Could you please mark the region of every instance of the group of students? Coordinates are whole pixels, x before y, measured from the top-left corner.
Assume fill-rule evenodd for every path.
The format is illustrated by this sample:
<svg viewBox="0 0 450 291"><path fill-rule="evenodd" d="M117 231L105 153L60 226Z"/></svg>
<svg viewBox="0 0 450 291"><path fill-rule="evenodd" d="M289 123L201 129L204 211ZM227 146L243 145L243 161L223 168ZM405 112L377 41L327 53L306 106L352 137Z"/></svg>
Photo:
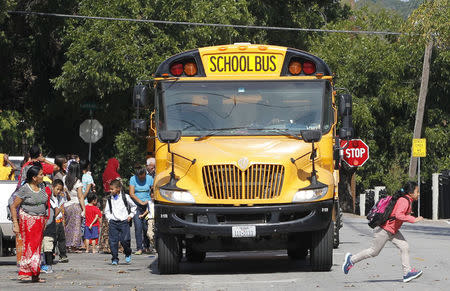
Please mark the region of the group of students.
<svg viewBox="0 0 450 291"><path fill-rule="evenodd" d="M130 181L130 195L125 195L118 172L119 162L114 158L110 159L103 175L103 184L107 202L104 207L104 216L99 208L98 197L95 192L95 184L90 173L90 162L81 160L75 155L69 158L57 156L54 164L44 159L38 146L32 146L29 159L23 163L17 188L10 199L11 218L16 238L17 263L19 268L19 280L30 280L34 282L45 282L40 277L40 272L52 273L55 249L59 251L59 262L63 263L68 262L67 252L81 252L83 248L89 253L92 244L92 252L96 253L100 235L104 235L103 244L103 252L112 252L112 264L118 264L118 242L121 242L128 264L131 260L130 233L129 222L133 219L136 227L137 255L150 248L148 237L152 237L152 228L148 229L151 207L151 192L155 163L154 159L149 159L146 167L139 167ZM106 250L104 244L109 245Z"/></svg>
<svg viewBox="0 0 450 291"><path fill-rule="evenodd" d="M153 158L148 159L146 167L136 166L135 175L130 178L129 195L124 192L119 173L119 161L114 158L109 159L103 177L104 190L107 198L104 208L104 216L107 220L102 220L102 213L97 206L98 198L94 191L95 185L89 171L89 163L72 159L68 161L64 158L55 158L55 165L47 161L42 157L39 147L33 146L30 150L30 160L23 165L17 190L10 207L13 224L13 230L16 234L17 243L16 247L19 270L19 280L30 280L34 282L44 282L39 278L40 270L51 272L55 247L58 247L60 258L59 262L68 262L66 247L72 250L81 244L81 238L84 237L84 245L87 253L92 242L92 253L96 252L96 245L102 225L102 234L108 234L102 243L108 242L112 265L118 265L119 241L122 245L126 263L131 263L131 251L130 223L134 221L137 247L136 256L148 251L153 237L152 202L152 192L155 163ZM418 199L420 194L417 182L408 182L394 197L396 201L390 220L374 229L374 239L371 247L354 255L347 253L342 268L346 275L356 263L365 259L377 256L389 240L400 250L403 270L403 281L408 282L420 276L423 271L412 268L409 261L409 245L399 230L404 222L416 223L422 221L422 217L412 217L412 202ZM53 174L53 183L44 182L46 175ZM43 260L41 260L41 246L43 254Z"/></svg>

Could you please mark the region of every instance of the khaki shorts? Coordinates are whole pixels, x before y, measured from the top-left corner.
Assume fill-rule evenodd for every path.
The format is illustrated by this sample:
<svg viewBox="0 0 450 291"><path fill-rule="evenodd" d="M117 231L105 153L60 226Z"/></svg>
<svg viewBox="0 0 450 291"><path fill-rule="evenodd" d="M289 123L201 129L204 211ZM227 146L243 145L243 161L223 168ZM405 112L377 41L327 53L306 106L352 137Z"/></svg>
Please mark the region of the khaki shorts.
<svg viewBox="0 0 450 291"><path fill-rule="evenodd" d="M54 238L49 236L44 236L42 243L42 252L53 252L54 240Z"/></svg>

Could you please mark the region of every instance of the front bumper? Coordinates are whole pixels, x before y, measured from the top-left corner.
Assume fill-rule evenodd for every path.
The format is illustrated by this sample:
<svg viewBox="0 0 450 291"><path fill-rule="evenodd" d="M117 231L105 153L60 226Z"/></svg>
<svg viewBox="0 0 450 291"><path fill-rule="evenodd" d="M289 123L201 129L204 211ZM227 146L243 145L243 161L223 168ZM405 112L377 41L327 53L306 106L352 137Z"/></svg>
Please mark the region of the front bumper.
<svg viewBox="0 0 450 291"><path fill-rule="evenodd" d="M155 228L158 233L185 235L210 236L217 236L232 237L232 226L241 225L255 225L257 236L313 231L325 229L331 220L334 200L324 200L326 201L313 202L298 204L285 204L244 207L200 205L191 206L162 204L155 201Z"/></svg>

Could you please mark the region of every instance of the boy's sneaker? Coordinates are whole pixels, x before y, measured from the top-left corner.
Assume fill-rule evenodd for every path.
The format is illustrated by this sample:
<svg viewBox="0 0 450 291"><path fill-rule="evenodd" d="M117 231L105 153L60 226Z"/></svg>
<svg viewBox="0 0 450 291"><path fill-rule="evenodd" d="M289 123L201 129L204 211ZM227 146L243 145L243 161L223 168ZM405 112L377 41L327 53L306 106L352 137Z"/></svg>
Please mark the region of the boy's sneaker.
<svg viewBox="0 0 450 291"><path fill-rule="evenodd" d="M420 270L416 270L414 267L407 275L403 276L403 282L408 282L412 280L421 276L423 272Z"/></svg>
<svg viewBox="0 0 450 291"><path fill-rule="evenodd" d="M143 251L141 250L136 251L134 254L137 255L142 255Z"/></svg>
<svg viewBox="0 0 450 291"><path fill-rule="evenodd" d="M131 261L131 255L127 256L125 258L126 263L130 263Z"/></svg>
<svg viewBox="0 0 450 291"><path fill-rule="evenodd" d="M52 267L49 265L44 265L41 267L41 271L45 273L53 273Z"/></svg>
<svg viewBox="0 0 450 291"><path fill-rule="evenodd" d="M114 265L118 265L118 261L117 260L113 260L111 264Z"/></svg>
<svg viewBox="0 0 450 291"><path fill-rule="evenodd" d="M348 274L349 271L354 265L351 261L352 254L351 253L347 253L345 256L345 258L344 262L342 266L342 269L345 274Z"/></svg>
<svg viewBox="0 0 450 291"><path fill-rule="evenodd" d="M63 257L59 259L59 263L68 263L69 261L68 257Z"/></svg>

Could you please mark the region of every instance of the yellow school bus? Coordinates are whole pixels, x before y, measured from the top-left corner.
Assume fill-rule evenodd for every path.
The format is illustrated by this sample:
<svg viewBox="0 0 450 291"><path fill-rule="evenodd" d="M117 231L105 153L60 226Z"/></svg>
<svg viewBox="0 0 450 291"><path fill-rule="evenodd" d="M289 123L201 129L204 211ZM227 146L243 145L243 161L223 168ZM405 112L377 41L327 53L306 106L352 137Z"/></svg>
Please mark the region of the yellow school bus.
<svg viewBox="0 0 450 291"><path fill-rule="evenodd" d="M279 46L239 43L235 44L200 48L175 55L162 62L155 73L155 111L152 115L152 130L157 136L149 140L156 159L156 173L154 186L155 212L155 232L159 269L161 274L178 273L184 249L187 261L203 262L206 252L285 249L291 259L310 259L312 270L327 271L332 267L333 235L338 234L335 224L338 208L338 170L340 161L338 136L348 138L351 134L351 99L347 94L337 98L333 85L333 75L325 62L316 56L300 50ZM343 117L343 126L338 134L336 128L338 115ZM340 98L343 105L337 108L335 100Z"/></svg>

